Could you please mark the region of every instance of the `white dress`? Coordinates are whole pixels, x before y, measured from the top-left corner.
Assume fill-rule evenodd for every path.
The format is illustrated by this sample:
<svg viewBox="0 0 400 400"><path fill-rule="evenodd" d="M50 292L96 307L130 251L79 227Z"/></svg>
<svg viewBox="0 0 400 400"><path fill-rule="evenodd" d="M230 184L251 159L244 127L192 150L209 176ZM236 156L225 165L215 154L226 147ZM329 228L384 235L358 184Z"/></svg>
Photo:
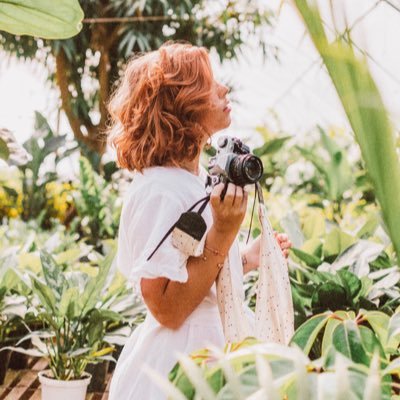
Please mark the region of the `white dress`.
<svg viewBox="0 0 400 400"><path fill-rule="evenodd" d="M197 201L205 196L205 169L197 176L181 168L169 167L152 167L144 169L143 173L136 172L125 196L121 215L118 241L117 266L132 284L140 296L140 278L166 277L172 281L186 282L188 278L186 266L187 256L171 244L171 234L149 261L145 261L174 222ZM210 343L220 347L224 346L224 337L216 297L216 284L214 283L206 297L177 330L172 330L160 325L148 309L145 320L133 333L125 345L118 361L111 383L109 400L165 400L166 397L159 388L141 368L145 364L166 377L177 361L177 352L188 354L198 349L206 347ZM233 284L240 290L244 301L243 278L243 271L237 239L232 246L229 253ZM202 215L210 229L212 222L212 213L208 204ZM246 307L246 314L253 318L251 310Z"/></svg>

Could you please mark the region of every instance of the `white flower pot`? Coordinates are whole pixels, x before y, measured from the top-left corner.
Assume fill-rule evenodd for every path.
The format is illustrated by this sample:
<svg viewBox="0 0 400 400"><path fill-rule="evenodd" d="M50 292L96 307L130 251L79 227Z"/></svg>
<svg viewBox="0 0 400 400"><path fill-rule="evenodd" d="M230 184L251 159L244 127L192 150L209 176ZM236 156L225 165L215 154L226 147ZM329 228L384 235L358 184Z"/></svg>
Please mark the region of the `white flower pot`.
<svg viewBox="0 0 400 400"><path fill-rule="evenodd" d="M52 375L51 370L45 370L38 373L39 380L41 383L42 400L85 400L87 389L91 379L91 374L85 373L83 378L78 380L62 381L64 380L58 380L48 377Z"/></svg>

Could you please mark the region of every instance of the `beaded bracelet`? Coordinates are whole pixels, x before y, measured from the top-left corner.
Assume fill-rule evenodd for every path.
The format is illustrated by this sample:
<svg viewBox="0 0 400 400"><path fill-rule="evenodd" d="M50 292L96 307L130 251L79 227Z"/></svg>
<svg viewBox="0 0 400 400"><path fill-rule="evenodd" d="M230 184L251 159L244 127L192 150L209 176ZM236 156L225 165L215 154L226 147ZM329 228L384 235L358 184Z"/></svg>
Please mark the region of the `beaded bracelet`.
<svg viewBox="0 0 400 400"><path fill-rule="evenodd" d="M220 255L226 257L226 255L214 249L209 248L208 246L204 246L204 248L210 251L215 255ZM223 263L217 263L217 267L221 270L224 265L224 261ZM202 256L201 256L204 261L207 261L207 256L204 255L204 252Z"/></svg>
<svg viewBox="0 0 400 400"><path fill-rule="evenodd" d="M226 254L224 254L215 249L213 249L209 247L206 245L204 245L204 248L208 250L214 254L215 255L219 255L225 257L226 257Z"/></svg>

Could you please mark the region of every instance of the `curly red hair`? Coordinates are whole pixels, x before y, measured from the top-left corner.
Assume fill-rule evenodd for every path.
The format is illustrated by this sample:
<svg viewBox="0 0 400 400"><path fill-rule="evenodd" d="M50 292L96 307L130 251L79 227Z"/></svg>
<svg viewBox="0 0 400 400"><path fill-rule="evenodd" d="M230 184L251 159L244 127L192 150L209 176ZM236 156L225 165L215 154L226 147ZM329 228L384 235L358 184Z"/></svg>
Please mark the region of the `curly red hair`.
<svg viewBox="0 0 400 400"><path fill-rule="evenodd" d="M147 167L159 165L181 166L183 162L194 159L199 153L206 134L199 122L204 111L209 104L213 77L208 52L205 48L181 43L166 43L157 50L134 58L129 61L121 81L111 98L108 107L112 120L112 124L109 129L109 142L117 153L117 163L120 167L140 171Z"/></svg>

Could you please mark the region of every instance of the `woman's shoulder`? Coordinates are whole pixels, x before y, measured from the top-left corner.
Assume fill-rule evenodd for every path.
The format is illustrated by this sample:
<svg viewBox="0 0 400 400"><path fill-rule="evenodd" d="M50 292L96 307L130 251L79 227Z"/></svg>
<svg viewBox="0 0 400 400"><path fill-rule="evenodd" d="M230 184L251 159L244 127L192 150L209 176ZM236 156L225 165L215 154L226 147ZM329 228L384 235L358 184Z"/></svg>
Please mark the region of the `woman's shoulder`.
<svg viewBox="0 0 400 400"><path fill-rule="evenodd" d="M202 195L205 191L205 182L203 173L197 176L182 168L174 167L155 166L146 168L141 172L135 171L126 195L126 201L130 201L140 199L147 199L158 196L178 198L187 198L189 201Z"/></svg>

